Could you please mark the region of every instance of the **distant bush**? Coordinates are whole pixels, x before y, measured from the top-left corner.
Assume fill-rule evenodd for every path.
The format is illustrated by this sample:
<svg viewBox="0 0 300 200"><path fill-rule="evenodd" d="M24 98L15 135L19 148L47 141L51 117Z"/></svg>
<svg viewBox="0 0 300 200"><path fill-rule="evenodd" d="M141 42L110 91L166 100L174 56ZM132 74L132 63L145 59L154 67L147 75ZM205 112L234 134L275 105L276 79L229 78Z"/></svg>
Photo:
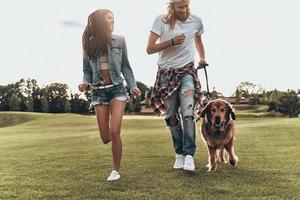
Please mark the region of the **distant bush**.
<svg viewBox="0 0 300 200"><path fill-rule="evenodd" d="M269 108L268 111L271 112L279 112L285 115L285 116L294 117L298 117L300 113L300 99L298 95L295 91L291 90L289 90L289 91L285 93L280 97L278 101L272 101L268 103Z"/></svg>

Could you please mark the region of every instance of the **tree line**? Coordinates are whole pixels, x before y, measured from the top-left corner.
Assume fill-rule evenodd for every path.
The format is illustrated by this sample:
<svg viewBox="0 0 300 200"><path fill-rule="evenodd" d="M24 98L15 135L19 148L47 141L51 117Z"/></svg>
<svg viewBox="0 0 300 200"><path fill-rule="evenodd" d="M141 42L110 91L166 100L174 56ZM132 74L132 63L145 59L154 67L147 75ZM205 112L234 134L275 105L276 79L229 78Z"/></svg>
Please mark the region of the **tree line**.
<svg viewBox="0 0 300 200"><path fill-rule="evenodd" d="M290 117L298 117L300 113L300 89L294 90L280 91L276 89L270 91L266 91L261 85L257 85L249 82L241 82L239 86L236 88L235 95L236 100L238 101L242 98L249 98L249 104L255 105L259 104L263 104L268 105L268 112L278 112Z"/></svg>
<svg viewBox="0 0 300 200"><path fill-rule="evenodd" d="M294 90L280 91L276 89L269 91L265 90L261 85L248 82L241 82L237 87L233 95L231 95L235 97L235 101L238 105L242 99L249 99L248 103L251 105L268 105L268 112L278 112L290 117L298 117L300 113L300 89ZM211 94L212 98L218 98L220 93L214 90Z"/></svg>
<svg viewBox="0 0 300 200"><path fill-rule="evenodd" d="M0 85L0 111L18 111L33 112L56 113L64 113L68 112L75 113L87 113L92 110L89 108L91 97L91 91L87 91L83 93L73 93L70 89L67 84L63 83L52 83L44 87L40 87L35 79L27 78L29 79L23 79L23 78L16 82L6 85ZM126 107L126 112L140 112L140 102L144 100L150 94L149 91L151 89L141 82L137 82L137 85L141 91L142 94L141 97L135 98L130 98Z"/></svg>
<svg viewBox="0 0 300 200"><path fill-rule="evenodd" d="M19 111L53 113L63 113L67 112L76 113L88 113L92 111L89 106L91 99L91 91L87 91L83 93L75 93L71 92L67 84L63 83L52 83L43 87L40 87L35 79L21 79L17 82L6 85L0 85L0 111ZM300 89L284 91L275 90L267 91L260 86L249 82L241 82L235 91L233 95L237 104L243 99L249 99L249 104L253 105L262 104L269 106L268 112L279 112L291 117L297 117L300 113ZM152 88L141 82L137 81L137 85L141 92L141 97L133 98L130 93L128 93L131 97L126 106L125 112L140 112L140 103L145 100L149 103ZM215 90L214 90L209 94L212 99L215 99L224 96Z"/></svg>

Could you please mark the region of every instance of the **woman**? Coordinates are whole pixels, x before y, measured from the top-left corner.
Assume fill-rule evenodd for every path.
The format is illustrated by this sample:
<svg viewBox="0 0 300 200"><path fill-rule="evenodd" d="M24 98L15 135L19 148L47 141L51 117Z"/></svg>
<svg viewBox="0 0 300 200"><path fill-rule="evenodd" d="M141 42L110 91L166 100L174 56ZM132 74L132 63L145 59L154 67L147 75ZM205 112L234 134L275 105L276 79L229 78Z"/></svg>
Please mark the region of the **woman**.
<svg viewBox="0 0 300 200"><path fill-rule="evenodd" d="M88 18L88 22L82 37L83 53L83 82L79 86L79 90L82 92L86 90L87 86L91 86L92 92L92 100L91 104L94 108L96 115L101 138L104 144L108 144L112 140L113 169L107 180L111 181L117 180L121 177L119 172L122 152L122 143L120 135L121 123L126 103L128 97L123 84L122 74L126 81L127 85L134 96L138 96L141 94L139 89L137 87L134 76L127 57L127 49L124 37L115 35L112 35L114 27L114 19L113 14L110 10L100 9L92 13Z"/></svg>

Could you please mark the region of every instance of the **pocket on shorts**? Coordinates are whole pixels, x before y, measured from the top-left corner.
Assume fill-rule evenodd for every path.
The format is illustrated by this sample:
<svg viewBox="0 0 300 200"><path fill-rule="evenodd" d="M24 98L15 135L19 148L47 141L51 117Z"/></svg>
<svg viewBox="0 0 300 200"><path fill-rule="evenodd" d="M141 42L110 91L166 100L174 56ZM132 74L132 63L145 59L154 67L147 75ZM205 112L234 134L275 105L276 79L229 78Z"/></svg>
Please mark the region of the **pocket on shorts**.
<svg viewBox="0 0 300 200"><path fill-rule="evenodd" d="M123 84L119 84L115 86L114 87L111 92L112 98L112 99L123 100L127 100L128 98L128 94L127 96L126 90Z"/></svg>

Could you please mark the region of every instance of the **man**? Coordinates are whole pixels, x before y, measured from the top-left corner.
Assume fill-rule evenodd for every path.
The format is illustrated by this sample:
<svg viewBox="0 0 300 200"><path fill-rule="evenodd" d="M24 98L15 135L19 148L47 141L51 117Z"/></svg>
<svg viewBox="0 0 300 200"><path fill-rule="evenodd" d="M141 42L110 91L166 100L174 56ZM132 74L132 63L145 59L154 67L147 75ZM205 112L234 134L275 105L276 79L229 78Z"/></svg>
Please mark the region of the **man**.
<svg viewBox="0 0 300 200"><path fill-rule="evenodd" d="M195 128L194 111L201 106L201 87L194 64L195 56L195 45L200 58L199 65L205 65L205 53L201 38L203 31L203 26L200 18L190 13L189 6L190 0L170 0L169 2L167 15L160 15L156 18L152 27L148 41L147 53L151 54L159 52L158 70L154 88L151 99L151 106L158 115L166 113L165 121L170 130L172 136L174 149L176 154L173 169L182 169L190 171L196 170L193 157L196 149L195 140Z"/></svg>

